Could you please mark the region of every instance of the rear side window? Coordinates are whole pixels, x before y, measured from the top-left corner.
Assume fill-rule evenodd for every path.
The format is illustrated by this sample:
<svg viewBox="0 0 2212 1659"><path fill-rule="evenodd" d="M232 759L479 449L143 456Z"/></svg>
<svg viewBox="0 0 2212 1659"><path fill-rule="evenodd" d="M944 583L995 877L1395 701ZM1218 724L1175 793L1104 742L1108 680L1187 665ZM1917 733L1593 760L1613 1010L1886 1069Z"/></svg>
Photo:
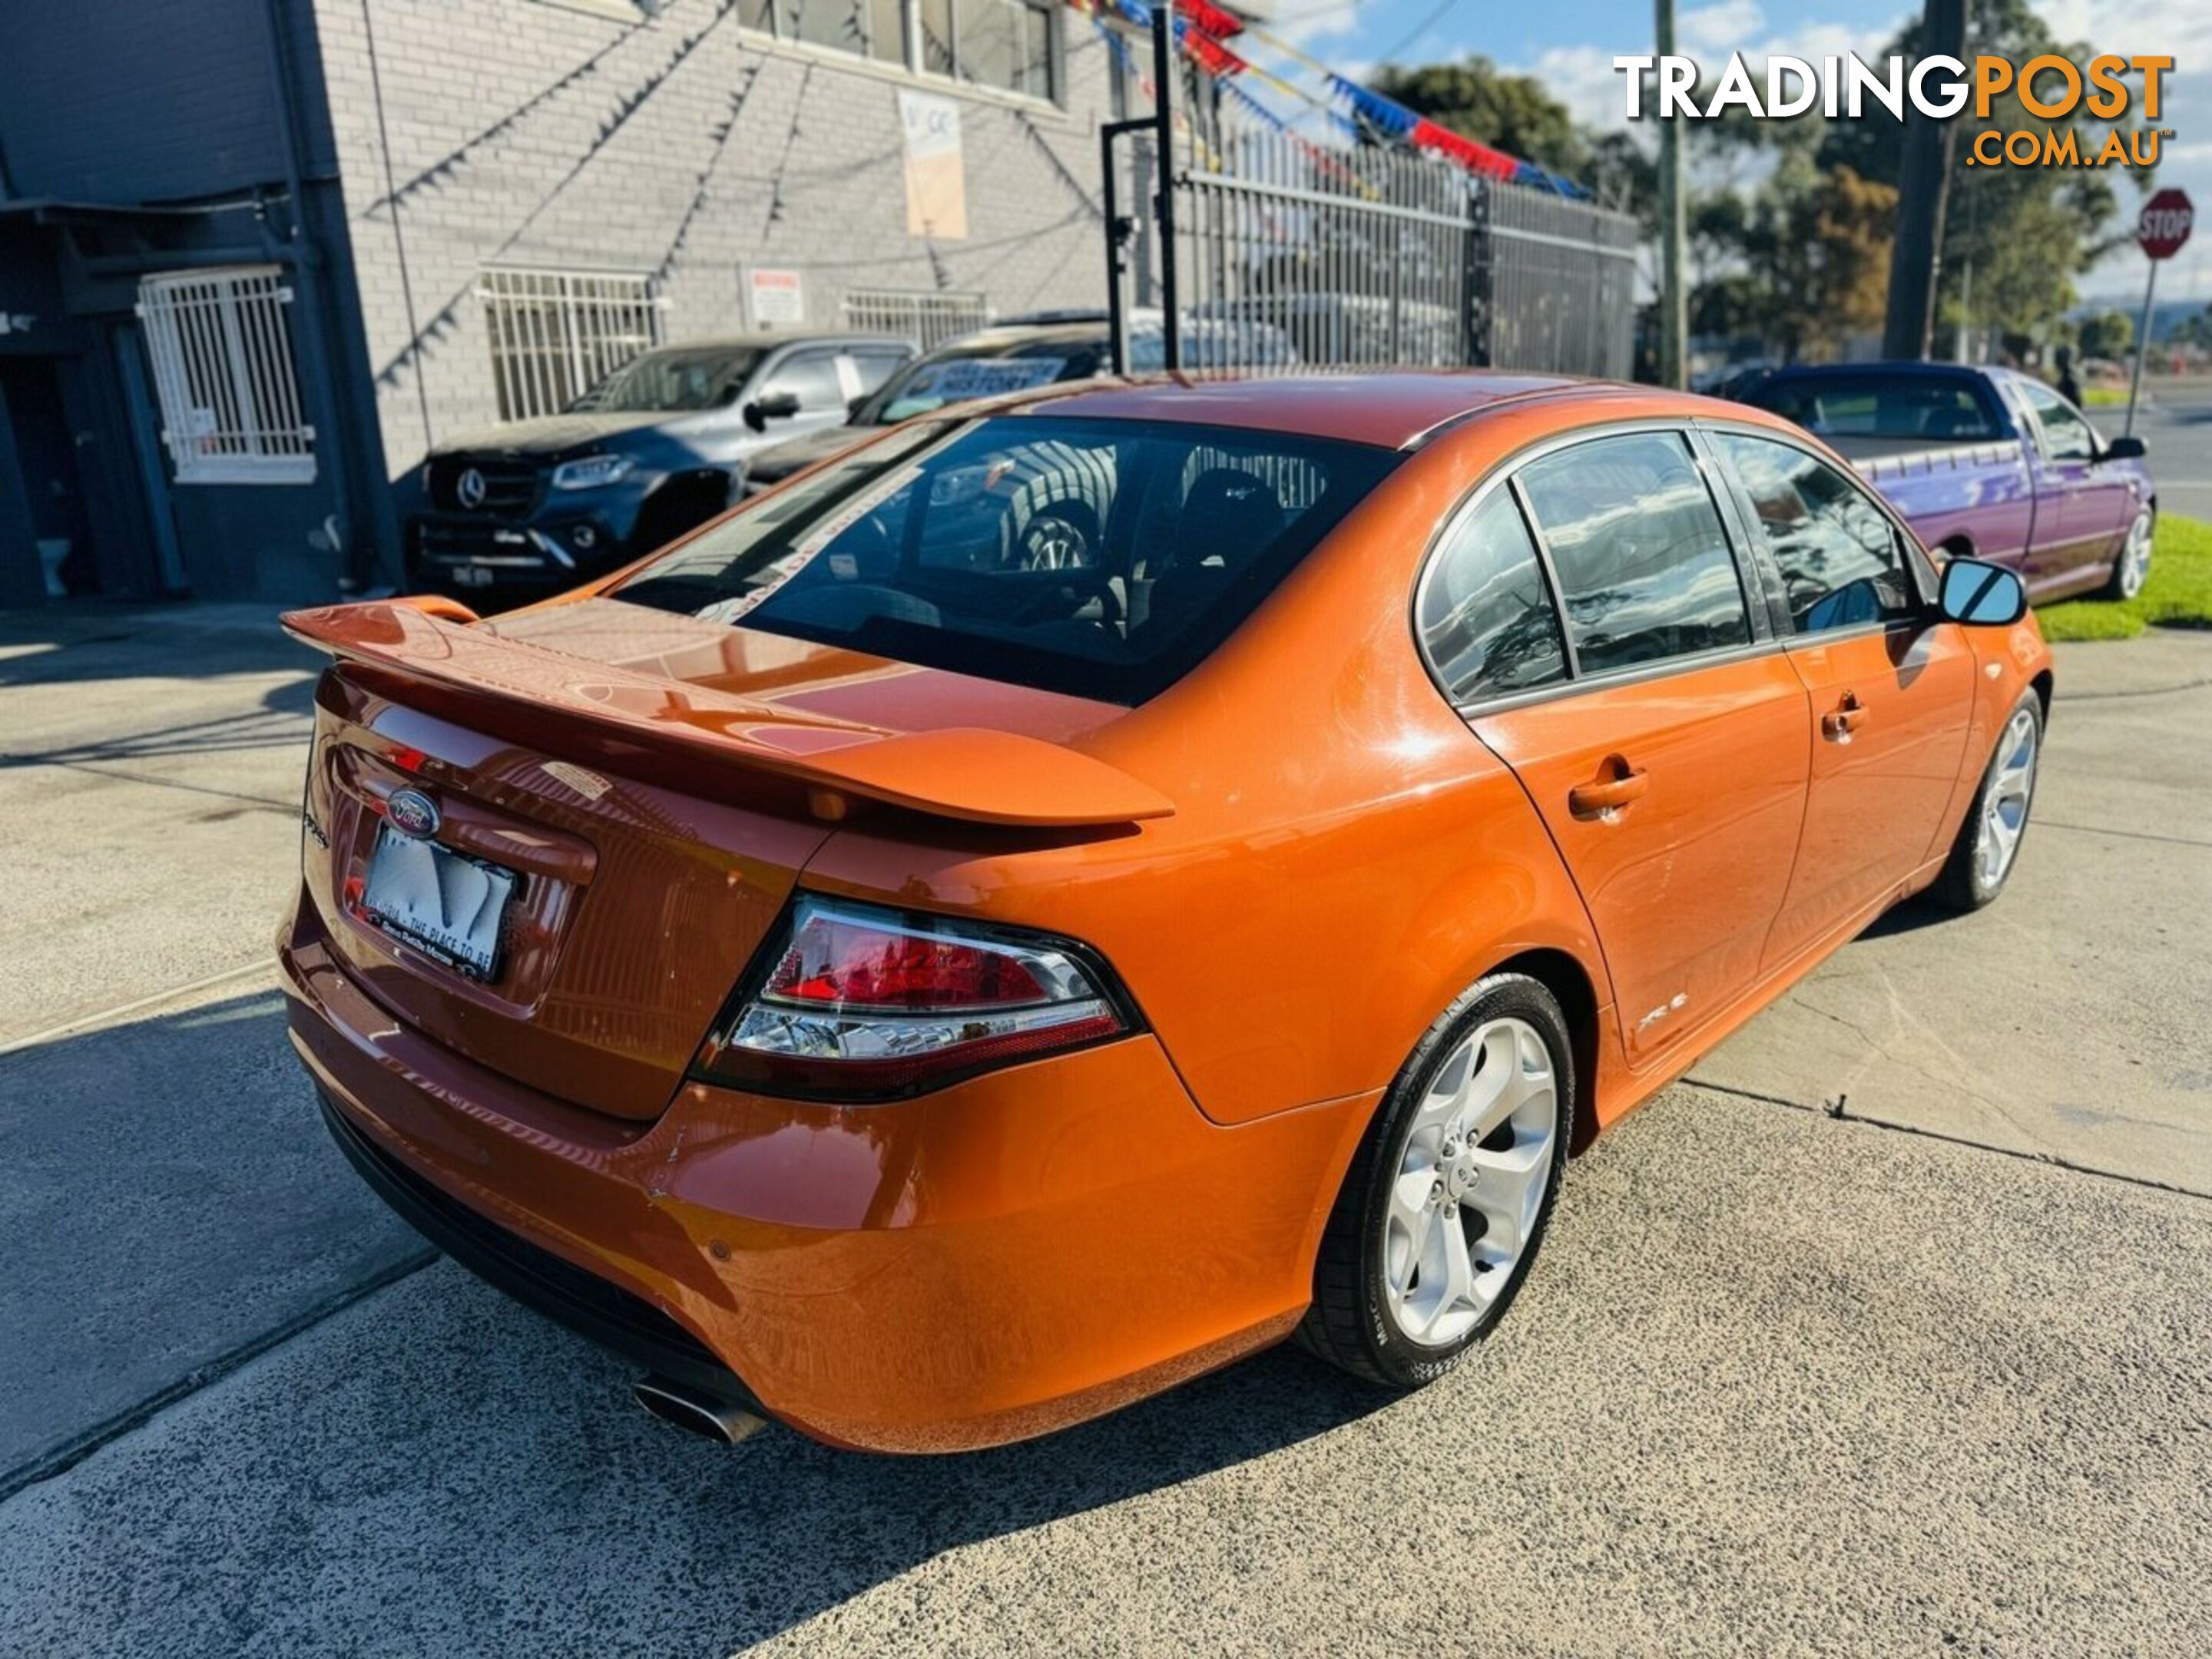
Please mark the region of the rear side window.
<svg viewBox="0 0 2212 1659"><path fill-rule="evenodd" d="M1510 491L1496 489L1465 520L1436 555L1420 598L1419 622L1422 644L1449 696L1459 704L1553 684L1566 678L1565 653L1557 617L1533 540Z"/></svg>
<svg viewBox="0 0 2212 1659"><path fill-rule="evenodd" d="M904 428L740 513L656 561L611 592L629 602L985 678L1133 705L1158 693L1212 652L1401 457L1394 450L1302 436L1189 424L1012 416Z"/></svg>
<svg viewBox="0 0 2212 1659"><path fill-rule="evenodd" d="M1717 433L1712 441L1741 483L1781 575L1794 627L1799 634L1822 632L1908 615L1915 609L1913 587L1895 528L1856 483L1809 453L1774 440Z"/></svg>
<svg viewBox="0 0 2212 1659"><path fill-rule="evenodd" d="M1579 672L1587 676L1750 643L1751 631L1742 588L1720 515L1681 434L1644 433L1593 440L1534 460L1518 476L1557 575Z"/></svg>

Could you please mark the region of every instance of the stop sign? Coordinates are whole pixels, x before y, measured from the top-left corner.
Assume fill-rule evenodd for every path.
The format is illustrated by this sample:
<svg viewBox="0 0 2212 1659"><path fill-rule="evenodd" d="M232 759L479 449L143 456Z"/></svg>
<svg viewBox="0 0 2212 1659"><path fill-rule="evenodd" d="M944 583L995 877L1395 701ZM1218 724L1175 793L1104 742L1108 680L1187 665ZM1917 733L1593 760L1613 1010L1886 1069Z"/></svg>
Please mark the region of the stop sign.
<svg viewBox="0 0 2212 1659"><path fill-rule="evenodd" d="M2187 194L2176 187L2160 190L2143 207L2139 216L2136 236L2145 254L2152 260L2164 260L2177 253L2189 240L2193 224L2193 207Z"/></svg>

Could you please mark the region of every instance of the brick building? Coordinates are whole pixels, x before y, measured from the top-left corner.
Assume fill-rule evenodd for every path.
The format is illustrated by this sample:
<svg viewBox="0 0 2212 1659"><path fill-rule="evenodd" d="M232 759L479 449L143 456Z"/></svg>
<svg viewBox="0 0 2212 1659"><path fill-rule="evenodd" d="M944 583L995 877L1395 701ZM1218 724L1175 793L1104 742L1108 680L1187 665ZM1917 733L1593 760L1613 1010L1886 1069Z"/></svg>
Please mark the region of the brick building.
<svg viewBox="0 0 2212 1659"><path fill-rule="evenodd" d="M393 490L434 441L464 428L556 405L642 343L731 334L780 322L896 327L927 340L996 314L1101 302L1097 129L1121 96L1119 66L1085 14L1051 0L246 0L222 8L93 0L72 8L7 7L0 28L0 602L35 600L51 571L72 592L308 599L397 568Z"/></svg>

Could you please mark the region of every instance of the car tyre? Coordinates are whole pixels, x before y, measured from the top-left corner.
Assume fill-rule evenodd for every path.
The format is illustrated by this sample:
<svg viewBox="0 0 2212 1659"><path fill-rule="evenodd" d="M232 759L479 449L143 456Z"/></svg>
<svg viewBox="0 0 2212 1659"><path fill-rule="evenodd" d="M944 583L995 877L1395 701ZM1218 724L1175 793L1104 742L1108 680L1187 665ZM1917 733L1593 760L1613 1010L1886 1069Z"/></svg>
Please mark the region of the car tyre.
<svg viewBox="0 0 2212 1659"><path fill-rule="evenodd" d="M2147 504L2140 509L2115 560L2109 580L2098 597L2109 600L2124 602L2138 597L2146 581L2152 562L2155 526L2155 508Z"/></svg>
<svg viewBox="0 0 2212 1659"><path fill-rule="evenodd" d="M2040 696L2032 688L2023 693L2007 716L1979 785L1933 892L1940 902L1961 913L1978 909L1999 896L2016 865L2020 844L2026 834L2042 750L2045 716Z"/></svg>
<svg viewBox="0 0 2212 1659"><path fill-rule="evenodd" d="M1576 1083L1568 1026L1557 1000L1538 980L1504 972L1483 979L1457 999L1425 1033L1400 1071L1356 1152L1323 1233L1316 1262L1313 1302L1297 1334L1303 1346L1357 1377L1396 1389L1419 1388L1452 1369L1501 1319L1532 1267L1556 1199L1574 1117Z"/></svg>

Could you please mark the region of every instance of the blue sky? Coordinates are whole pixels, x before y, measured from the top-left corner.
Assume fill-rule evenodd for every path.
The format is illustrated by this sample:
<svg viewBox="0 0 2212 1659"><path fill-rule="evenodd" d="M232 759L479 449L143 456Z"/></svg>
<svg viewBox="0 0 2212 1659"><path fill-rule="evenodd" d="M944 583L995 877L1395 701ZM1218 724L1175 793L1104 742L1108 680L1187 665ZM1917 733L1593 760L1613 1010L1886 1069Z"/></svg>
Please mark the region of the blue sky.
<svg viewBox="0 0 2212 1659"><path fill-rule="evenodd" d="M1536 76L1592 126L1621 125L1621 76L1610 68L1614 54L1651 51L1652 6L1646 0L1275 0L1272 30L1350 73L1383 61L1421 62L1478 52L1508 68ZM2188 188L2202 217L2212 215L2212 0L2036 0L2036 7L2064 40L2084 40L2096 52L2169 53L2178 60L2159 125L2174 129L2157 181ZM1809 58L1855 49L1870 59L1919 5L1905 0L1678 0L1678 48L1717 68L1730 51L1788 53ZM2212 222L2205 222L2187 251L2160 274L2160 299L2212 299ZM2098 298L2139 292L2146 262L2130 248L2113 255L2079 284ZM2124 182L2122 199L2131 216L2136 192Z"/></svg>

